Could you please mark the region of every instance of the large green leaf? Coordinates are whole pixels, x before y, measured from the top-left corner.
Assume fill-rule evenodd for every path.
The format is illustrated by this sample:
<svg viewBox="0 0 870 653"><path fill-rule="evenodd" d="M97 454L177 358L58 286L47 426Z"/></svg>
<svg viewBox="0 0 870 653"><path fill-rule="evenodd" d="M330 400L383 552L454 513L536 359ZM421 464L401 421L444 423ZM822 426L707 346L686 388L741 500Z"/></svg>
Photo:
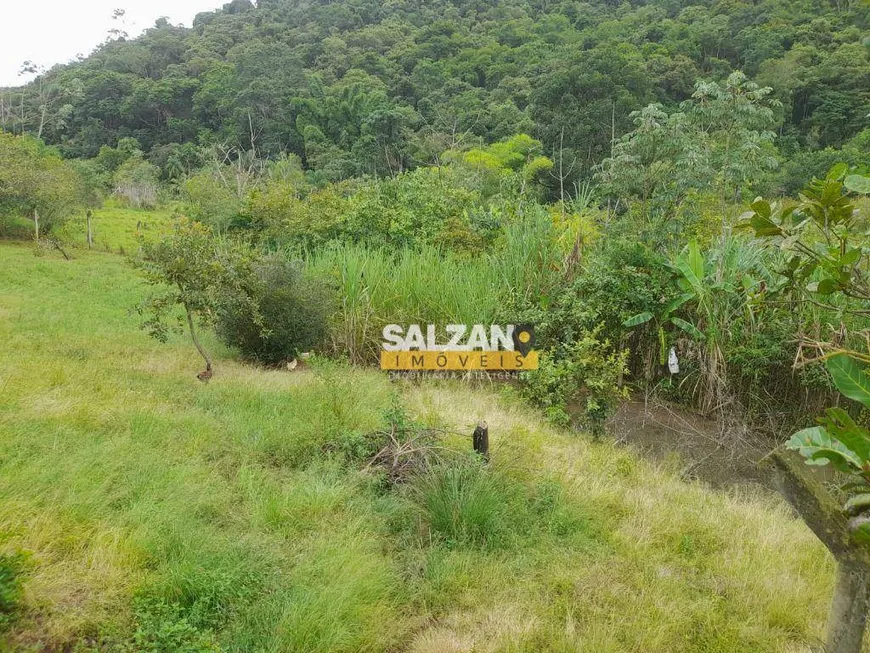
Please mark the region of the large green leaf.
<svg viewBox="0 0 870 653"><path fill-rule="evenodd" d="M848 398L857 401L870 408L870 377L861 367L858 362L846 354L838 354L827 359L827 368L837 389Z"/></svg>
<svg viewBox="0 0 870 653"><path fill-rule="evenodd" d="M820 420L823 427L827 430L831 437L841 443L856 454L863 466L870 458L870 432L865 428L857 424L845 410L835 407L826 410L825 417Z"/></svg>
<svg viewBox="0 0 870 653"><path fill-rule="evenodd" d="M662 315L666 317L679 308L687 302L695 297L695 293L683 293L667 304L663 310Z"/></svg>
<svg viewBox="0 0 870 653"><path fill-rule="evenodd" d="M628 327L633 327L647 322L653 319L653 314L647 311L646 311L630 317L623 322L623 326Z"/></svg>
<svg viewBox="0 0 870 653"><path fill-rule="evenodd" d="M754 230L757 237L771 236L783 234L781 228L773 222L770 218L764 217L756 213L750 218L749 223Z"/></svg>
<svg viewBox="0 0 870 653"><path fill-rule="evenodd" d="M670 321L679 328L690 335L701 341L705 340L705 335L696 327L687 321L677 317L672 317Z"/></svg>
<svg viewBox="0 0 870 653"><path fill-rule="evenodd" d="M859 175L849 175L845 177L844 183L845 187L854 192L865 194L870 194L870 177Z"/></svg>
<svg viewBox="0 0 870 653"><path fill-rule="evenodd" d="M758 197L752 202L750 206L753 211L753 214L763 219L769 219L772 214L772 209L770 203L766 202L762 198Z"/></svg>
<svg viewBox="0 0 870 653"><path fill-rule="evenodd" d="M834 180L834 181L843 179L843 178L848 171L849 167L845 162L841 162L834 165L828 172L826 176L826 180Z"/></svg>
<svg viewBox="0 0 870 653"><path fill-rule="evenodd" d="M684 290L692 289L697 295L702 289L702 284L704 277L704 262L697 241L692 240L687 246L682 254L676 256L672 264L682 276L686 284L680 283Z"/></svg>
<svg viewBox="0 0 870 653"><path fill-rule="evenodd" d="M694 239L688 243L686 260L699 283L704 279L704 260L698 241Z"/></svg>
<svg viewBox="0 0 870 653"><path fill-rule="evenodd" d="M824 427L811 427L795 433L786 444L788 448L796 450L807 459L807 463L822 465L830 461L838 470L845 472L853 472L861 468L861 462L857 455L840 442L832 438Z"/></svg>

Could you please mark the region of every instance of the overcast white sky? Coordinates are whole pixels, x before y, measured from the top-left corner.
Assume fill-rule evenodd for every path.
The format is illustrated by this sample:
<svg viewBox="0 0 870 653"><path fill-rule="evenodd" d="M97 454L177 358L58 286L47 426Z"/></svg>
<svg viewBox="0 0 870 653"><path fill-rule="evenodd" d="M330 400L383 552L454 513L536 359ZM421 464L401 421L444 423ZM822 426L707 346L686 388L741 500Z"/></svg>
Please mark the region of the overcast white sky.
<svg viewBox="0 0 870 653"><path fill-rule="evenodd" d="M126 9L124 29L132 36L153 25L157 17L166 16L172 24L182 24L190 26L196 13L215 9L230 0L0 0L0 87L20 84L29 80L18 76L23 61L30 60L48 68L57 63L64 63L75 58L77 54L87 55L100 43L105 40L108 30L118 23L111 18L115 8Z"/></svg>

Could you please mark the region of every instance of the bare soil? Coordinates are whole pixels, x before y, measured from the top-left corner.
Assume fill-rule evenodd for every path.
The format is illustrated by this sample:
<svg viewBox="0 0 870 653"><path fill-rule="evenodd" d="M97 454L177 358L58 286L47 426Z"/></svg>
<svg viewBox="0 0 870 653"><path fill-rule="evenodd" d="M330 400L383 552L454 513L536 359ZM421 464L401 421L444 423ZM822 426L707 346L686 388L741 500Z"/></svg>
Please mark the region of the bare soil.
<svg viewBox="0 0 870 653"><path fill-rule="evenodd" d="M608 433L618 441L634 448L643 456L676 469L684 478L701 480L714 487L724 489L749 484L772 488L756 463L770 450L761 446L765 439L751 433L745 426L727 424L704 417L686 408L651 400L647 402L641 398L626 402L607 423Z"/></svg>

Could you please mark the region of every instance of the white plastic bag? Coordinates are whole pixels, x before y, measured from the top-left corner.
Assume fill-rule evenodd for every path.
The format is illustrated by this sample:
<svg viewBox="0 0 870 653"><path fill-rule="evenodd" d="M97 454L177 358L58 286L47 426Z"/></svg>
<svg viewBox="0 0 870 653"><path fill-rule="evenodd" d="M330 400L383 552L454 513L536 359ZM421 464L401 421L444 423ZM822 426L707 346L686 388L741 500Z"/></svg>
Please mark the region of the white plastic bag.
<svg viewBox="0 0 870 653"><path fill-rule="evenodd" d="M679 367L679 362L675 350L675 348L671 347L669 352L668 359L668 367L671 374L678 374L680 370Z"/></svg>

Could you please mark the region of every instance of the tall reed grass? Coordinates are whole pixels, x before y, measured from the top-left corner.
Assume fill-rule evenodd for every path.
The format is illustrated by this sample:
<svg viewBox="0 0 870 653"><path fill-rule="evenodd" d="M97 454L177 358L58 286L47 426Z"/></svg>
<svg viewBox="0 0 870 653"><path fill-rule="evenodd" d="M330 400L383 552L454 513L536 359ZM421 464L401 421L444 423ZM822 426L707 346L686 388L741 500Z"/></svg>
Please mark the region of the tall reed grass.
<svg viewBox="0 0 870 653"><path fill-rule="evenodd" d="M332 319L329 348L333 353L346 355L355 363L375 362L378 358L383 327L388 324L492 324L503 312L502 307L508 298L534 299L546 294L558 278L560 254L552 232L553 227L546 213L535 212L507 226L496 248L476 256L462 255L428 246L395 250L354 243L335 243L305 256L305 271L308 276L331 279L339 296L338 307Z"/></svg>

